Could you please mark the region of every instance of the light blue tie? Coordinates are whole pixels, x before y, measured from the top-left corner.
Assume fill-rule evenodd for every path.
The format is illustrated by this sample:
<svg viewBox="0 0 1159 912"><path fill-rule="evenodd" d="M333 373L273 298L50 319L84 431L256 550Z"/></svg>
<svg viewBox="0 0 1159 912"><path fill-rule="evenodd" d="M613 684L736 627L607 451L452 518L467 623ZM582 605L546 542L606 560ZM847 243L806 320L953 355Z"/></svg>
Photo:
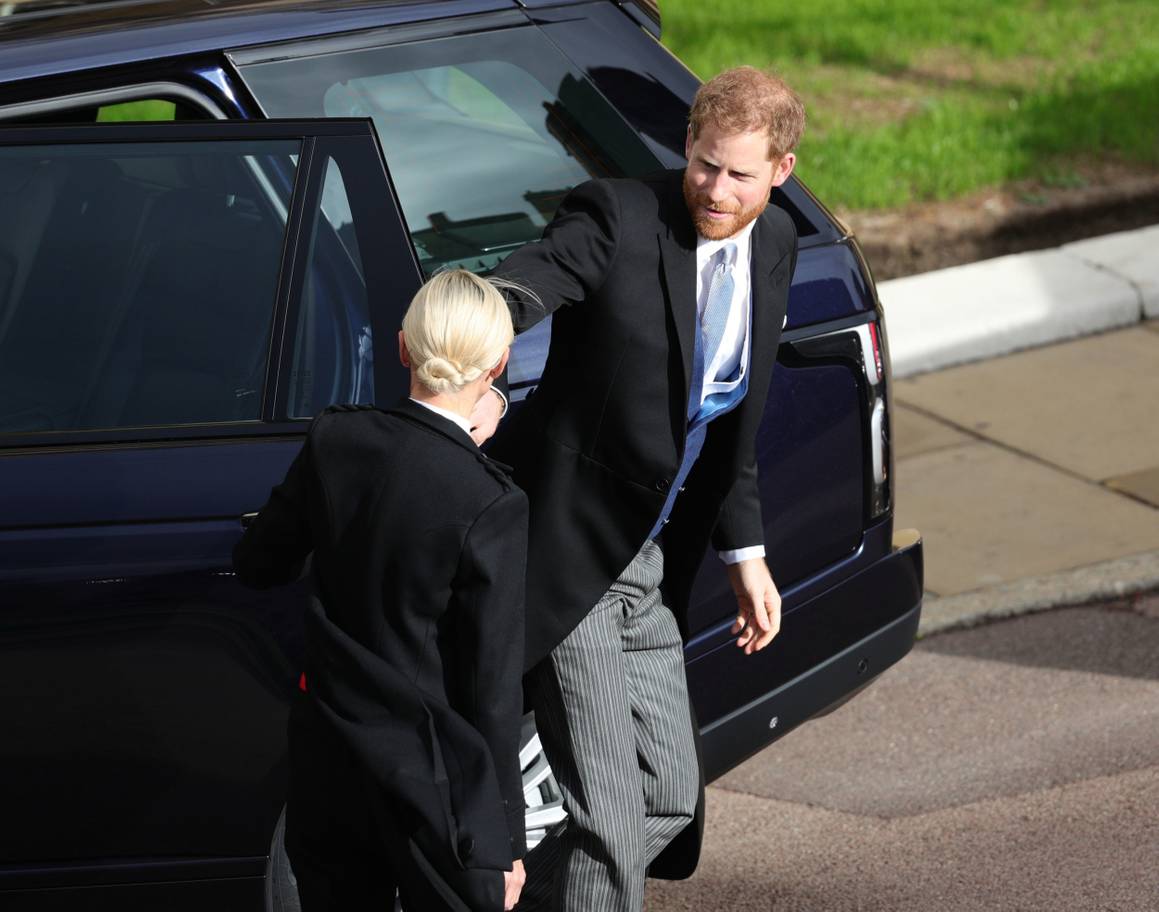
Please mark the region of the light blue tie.
<svg viewBox="0 0 1159 912"><path fill-rule="evenodd" d="M703 363L706 369L711 365L722 340L728 319L735 285L732 273L731 263L736 246L732 244L726 244L713 257L713 266L706 305L701 316L701 329L703 341Z"/></svg>

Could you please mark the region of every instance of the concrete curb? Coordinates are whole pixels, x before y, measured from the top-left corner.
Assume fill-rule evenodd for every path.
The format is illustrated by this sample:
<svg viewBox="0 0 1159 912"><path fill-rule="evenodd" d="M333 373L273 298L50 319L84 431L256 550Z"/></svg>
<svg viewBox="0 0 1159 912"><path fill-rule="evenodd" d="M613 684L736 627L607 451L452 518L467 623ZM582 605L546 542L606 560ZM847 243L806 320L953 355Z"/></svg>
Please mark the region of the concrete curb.
<svg viewBox="0 0 1159 912"><path fill-rule="evenodd" d="M901 377L1129 325L1159 314L1159 225L1068 244L1053 249L1007 256L879 283L878 291L885 309L894 377Z"/></svg>
<svg viewBox="0 0 1159 912"><path fill-rule="evenodd" d="M991 620L1013 617L1056 608L1118 598L1159 588L1159 551L1153 551L1040 577L1020 580L997 586L946 597L925 597L918 638L936 633L975 626Z"/></svg>

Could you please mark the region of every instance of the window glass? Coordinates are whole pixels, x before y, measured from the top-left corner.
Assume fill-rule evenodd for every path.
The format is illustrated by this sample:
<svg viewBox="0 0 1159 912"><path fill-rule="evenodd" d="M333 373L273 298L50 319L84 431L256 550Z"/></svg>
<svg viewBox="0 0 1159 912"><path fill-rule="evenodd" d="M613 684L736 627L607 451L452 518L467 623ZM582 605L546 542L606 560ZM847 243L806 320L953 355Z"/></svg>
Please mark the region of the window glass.
<svg viewBox="0 0 1159 912"><path fill-rule="evenodd" d="M494 268L509 251L538 238L566 192L589 177L645 173L658 167L657 161L622 119L537 30L529 27L243 66L243 77L270 116L359 116L374 120L421 265L428 275L448 264L483 271Z"/></svg>
<svg viewBox="0 0 1159 912"><path fill-rule="evenodd" d="M373 352L367 291L347 190L336 161L329 159L309 250L309 266L297 320L288 406L290 417L311 417L331 403L369 403L373 401Z"/></svg>
<svg viewBox="0 0 1159 912"><path fill-rule="evenodd" d="M186 100L169 100L157 98L148 98L102 104L89 103L71 107L67 98L37 113L11 116L11 111L4 112L2 119L5 124L45 124L139 122L166 122L209 119L211 115L201 106Z"/></svg>
<svg viewBox="0 0 1159 912"><path fill-rule="evenodd" d="M510 251L538 238L568 191L590 177L640 175L659 169L660 163L619 114L535 27L524 27L242 66L243 77L270 117L348 116L373 118L421 267L428 276L443 267L459 266L480 272L492 270ZM541 374L550 339L550 320L519 337L513 347L509 372L513 398L518 401Z"/></svg>
<svg viewBox="0 0 1159 912"><path fill-rule="evenodd" d="M159 100L141 100L104 105L97 109L96 121L103 122L173 121L177 119L177 104L171 101Z"/></svg>
<svg viewBox="0 0 1159 912"><path fill-rule="evenodd" d="M0 148L0 433L67 431L245 421L259 418L288 204L298 141L256 142L116 143Z"/></svg>

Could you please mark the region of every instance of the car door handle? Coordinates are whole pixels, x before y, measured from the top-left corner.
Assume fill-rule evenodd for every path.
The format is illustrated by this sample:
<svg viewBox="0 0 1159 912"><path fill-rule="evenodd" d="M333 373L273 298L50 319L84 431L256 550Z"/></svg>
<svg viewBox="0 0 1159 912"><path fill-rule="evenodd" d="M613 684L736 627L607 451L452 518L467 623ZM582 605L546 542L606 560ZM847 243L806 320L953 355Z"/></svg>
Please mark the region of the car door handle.
<svg viewBox="0 0 1159 912"><path fill-rule="evenodd" d="M258 512L243 513L240 518L240 523L243 529L248 529L256 517L258 516Z"/></svg>

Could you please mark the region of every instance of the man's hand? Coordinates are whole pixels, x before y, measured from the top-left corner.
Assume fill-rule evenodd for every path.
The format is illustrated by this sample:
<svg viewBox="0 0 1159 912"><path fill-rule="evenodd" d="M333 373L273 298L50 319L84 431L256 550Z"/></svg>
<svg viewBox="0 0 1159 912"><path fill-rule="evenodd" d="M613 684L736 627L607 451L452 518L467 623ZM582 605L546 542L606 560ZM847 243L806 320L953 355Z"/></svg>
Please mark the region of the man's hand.
<svg viewBox="0 0 1159 912"><path fill-rule="evenodd" d="M518 901L525 881L525 872L522 860L515 860L513 864L513 870L504 872L505 888L504 909L508 912L514 908Z"/></svg>
<svg viewBox="0 0 1159 912"><path fill-rule="evenodd" d="M495 390L488 390L478 401L470 416L471 428L470 435L476 444L480 446L492 436L497 429L499 421L505 410L504 402Z"/></svg>
<svg viewBox="0 0 1159 912"><path fill-rule="evenodd" d="M727 573L738 603L738 614L731 630L731 634L738 635L737 646L743 648L747 656L762 649L769 644L779 631L781 620L781 598L773 581L767 565L762 557L727 565Z"/></svg>

